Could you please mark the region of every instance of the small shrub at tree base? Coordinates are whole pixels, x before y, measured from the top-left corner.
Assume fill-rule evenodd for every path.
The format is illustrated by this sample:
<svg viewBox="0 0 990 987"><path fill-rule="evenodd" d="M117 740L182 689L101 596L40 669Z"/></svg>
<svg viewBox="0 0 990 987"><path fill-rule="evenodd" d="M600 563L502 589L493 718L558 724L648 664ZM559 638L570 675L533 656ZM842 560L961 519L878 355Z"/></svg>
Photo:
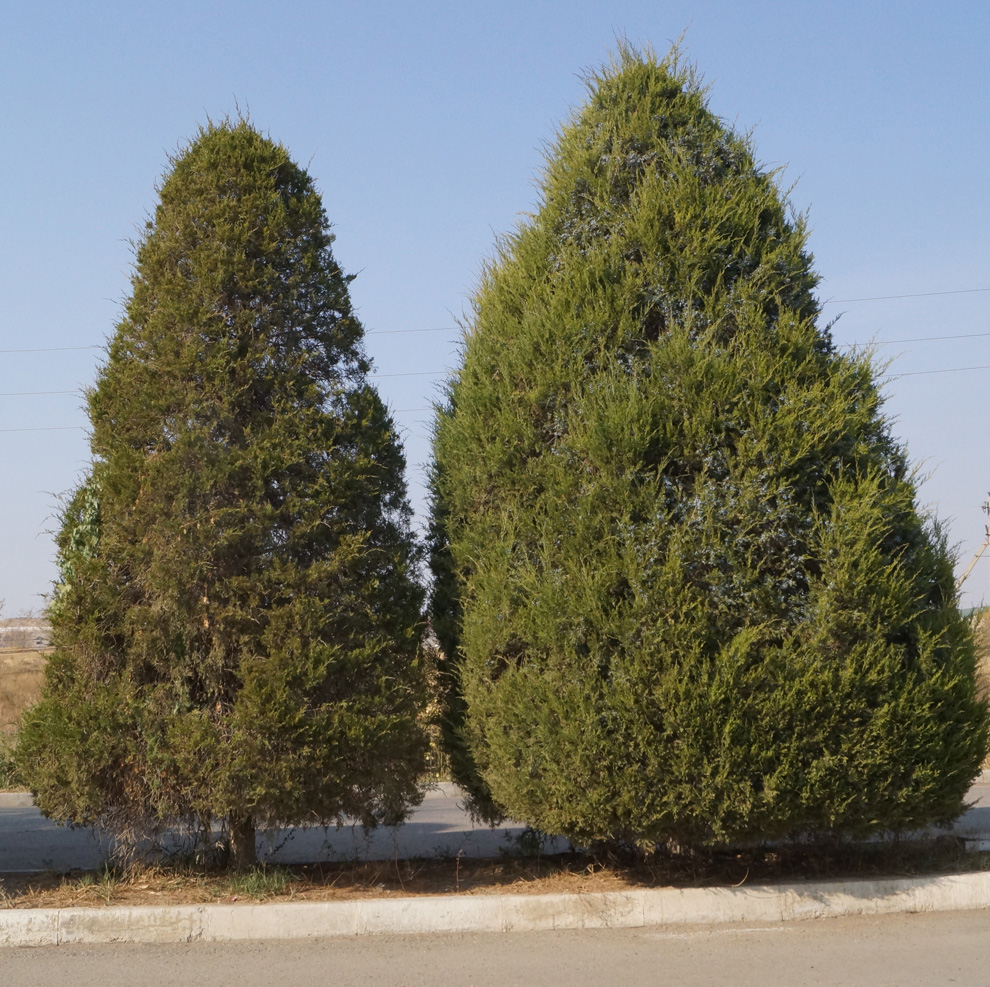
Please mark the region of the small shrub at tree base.
<svg viewBox="0 0 990 987"><path fill-rule="evenodd" d="M956 817L987 748L987 711L975 693L973 634L956 607L951 557L936 523L920 513L905 453L892 436L869 359L840 353L821 326L803 220L792 216L774 175L757 166L751 145L710 113L703 88L675 51L664 60L623 48L614 63L589 79L587 103L562 130L548 157L538 211L502 242L482 278L464 340L463 361L435 423L432 619L445 654L445 722L453 769L483 815L503 814L587 846L600 841L644 847L743 844L807 833L849 836L924 826Z"/></svg>
<svg viewBox="0 0 990 987"><path fill-rule="evenodd" d="M284 894L297 879L296 874L284 867L259 865L248 871L243 872L233 877L230 886L232 892L254 898L268 898Z"/></svg>
<svg viewBox="0 0 990 987"><path fill-rule="evenodd" d="M14 757L15 738L13 734L0 733L0 790L22 788L23 781L17 769Z"/></svg>
<svg viewBox="0 0 990 987"><path fill-rule="evenodd" d="M404 462L394 424L373 387L345 277L332 255L330 227L311 178L280 147L242 121L207 126L175 160L161 186L159 204L138 245L132 293L89 401L93 461L89 475L67 504L58 541L61 575L50 610L54 645L41 702L26 715L16 759L43 812L56 819L137 835L183 823L202 833L218 821L230 838L233 864L246 867L255 861L255 827L326 823L353 816L369 826L399 820L416 798L426 741L417 719L424 695L417 657L422 601L403 476Z"/></svg>

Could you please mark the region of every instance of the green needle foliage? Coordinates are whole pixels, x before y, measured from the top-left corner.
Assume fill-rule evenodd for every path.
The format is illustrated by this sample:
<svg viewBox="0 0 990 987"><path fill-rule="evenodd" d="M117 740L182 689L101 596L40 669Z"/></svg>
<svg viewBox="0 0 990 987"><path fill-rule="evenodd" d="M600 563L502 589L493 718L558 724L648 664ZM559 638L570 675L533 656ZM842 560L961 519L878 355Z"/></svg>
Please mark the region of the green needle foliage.
<svg viewBox="0 0 990 987"><path fill-rule="evenodd" d="M674 52L665 61L627 49L589 83L588 103L562 130L547 159L539 211L502 242L477 291L460 370L436 419L433 487L433 620L446 656L446 726L455 770L483 816L507 815L582 843L617 840L642 846L736 844L808 833L855 836L948 820L956 815L987 747L987 713L975 694L973 637L956 607L951 559L936 525L920 512L904 451L892 438L868 358L836 353L828 329L817 328L816 284L802 219L791 217L775 176L757 166L749 140L733 133L708 110L704 90Z"/></svg>
<svg viewBox="0 0 990 987"><path fill-rule="evenodd" d="M417 654L423 604L403 477L404 460L392 420L368 379L369 367L344 275L332 256L330 226L311 178L277 145L243 121L209 125L173 160L153 219L138 244L133 289L89 402L93 462L90 474L66 507L58 542L62 575L50 609L54 646L42 701L26 716L17 759L47 816L136 835L185 822L205 832L216 822L226 827L238 865L252 862L257 826L329 823L349 815L369 825L400 819L415 798L426 742L417 721L423 692Z"/></svg>

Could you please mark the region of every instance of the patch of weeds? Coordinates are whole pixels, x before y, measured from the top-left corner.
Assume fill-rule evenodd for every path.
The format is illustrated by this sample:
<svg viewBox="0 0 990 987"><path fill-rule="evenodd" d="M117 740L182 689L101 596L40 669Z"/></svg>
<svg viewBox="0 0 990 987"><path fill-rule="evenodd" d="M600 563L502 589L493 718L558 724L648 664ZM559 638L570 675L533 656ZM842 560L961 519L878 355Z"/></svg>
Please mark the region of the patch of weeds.
<svg viewBox="0 0 990 987"><path fill-rule="evenodd" d="M11 734L2 733L0 737L0 791L7 789L22 789L26 787L16 767L13 756L13 752L15 744L15 737Z"/></svg>
<svg viewBox="0 0 990 987"><path fill-rule="evenodd" d="M128 875L126 871L106 861L99 870L84 872L77 877L72 878L62 877L61 888L68 893L81 892L87 897L94 896L98 897L108 904L128 881Z"/></svg>
<svg viewBox="0 0 990 987"><path fill-rule="evenodd" d="M286 895L289 891L291 885L297 882L298 878L289 870L282 866L270 866L262 864L248 871L232 874L226 880L232 896L245 896L260 899Z"/></svg>

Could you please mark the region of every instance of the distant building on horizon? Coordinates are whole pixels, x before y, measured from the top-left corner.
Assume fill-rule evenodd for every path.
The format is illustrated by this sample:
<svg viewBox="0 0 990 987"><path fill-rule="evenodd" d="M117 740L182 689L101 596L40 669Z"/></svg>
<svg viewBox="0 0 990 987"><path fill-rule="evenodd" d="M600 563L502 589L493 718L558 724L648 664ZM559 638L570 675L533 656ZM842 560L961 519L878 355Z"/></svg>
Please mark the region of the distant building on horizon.
<svg viewBox="0 0 990 987"><path fill-rule="evenodd" d="M51 629L50 624L46 618L30 616L0 619L0 650L40 649L50 647Z"/></svg>

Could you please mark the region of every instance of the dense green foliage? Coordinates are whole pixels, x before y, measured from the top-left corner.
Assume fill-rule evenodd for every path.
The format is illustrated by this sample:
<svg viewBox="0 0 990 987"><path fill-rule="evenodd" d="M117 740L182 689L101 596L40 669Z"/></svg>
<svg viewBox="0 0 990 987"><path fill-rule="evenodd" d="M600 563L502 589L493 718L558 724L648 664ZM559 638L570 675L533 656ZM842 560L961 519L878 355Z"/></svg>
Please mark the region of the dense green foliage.
<svg viewBox="0 0 990 987"><path fill-rule="evenodd" d="M852 835L921 825L955 816L986 748L986 711L973 692L973 636L956 608L951 559L935 526L920 513L904 452L892 438L868 359L839 354L817 320L816 285L802 220L791 216L774 176L755 164L751 146L714 117L693 74L677 62L624 50L616 62L589 81L589 101L560 134L548 157L538 212L503 242L483 276L464 341L463 363L435 423L432 617L447 658L446 722L456 770L484 814L499 812L581 842L723 844L805 833Z"/></svg>
<svg viewBox="0 0 990 987"><path fill-rule="evenodd" d="M416 722L423 692L417 656L422 604L403 477L404 460L391 418L367 378L362 326L351 311L348 282L332 256L330 227L311 179L279 147L243 121L209 126L175 160L160 189L160 202L137 248L133 290L90 399L93 463L89 476L66 507L58 543L62 576L50 609L54 647L42 701L26 716L17 758L44 812L57 819L140 833L185 821L204 830L216 821L226 826L241 864L253 858L255 826L335 822L345 815L373 823L401 818L415 795L426 742Z"/></svg>

